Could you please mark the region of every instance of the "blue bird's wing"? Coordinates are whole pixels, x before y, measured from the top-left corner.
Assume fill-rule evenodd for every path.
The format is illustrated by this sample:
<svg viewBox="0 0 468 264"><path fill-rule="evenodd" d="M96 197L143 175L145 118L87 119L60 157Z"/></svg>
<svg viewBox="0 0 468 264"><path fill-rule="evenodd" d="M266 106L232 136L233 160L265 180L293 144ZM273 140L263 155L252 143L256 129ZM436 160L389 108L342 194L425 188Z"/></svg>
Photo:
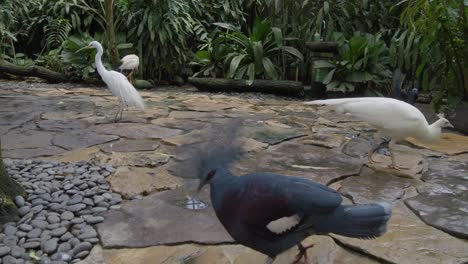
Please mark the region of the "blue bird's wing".
<svg viewBox="0 0 468 264"><path fill-rule="evenodd" d="M263 232L263 236L274 236L288 231L293 231L301 225L304 216L327 213L334 210L341 204L342 200L341 195L334 190L322 185L309 180L296 177L289 177L272 174L257 174L253 175L247 175L245 193L240 208L239 214L243 223L253 226L256 231Z"/></svg>

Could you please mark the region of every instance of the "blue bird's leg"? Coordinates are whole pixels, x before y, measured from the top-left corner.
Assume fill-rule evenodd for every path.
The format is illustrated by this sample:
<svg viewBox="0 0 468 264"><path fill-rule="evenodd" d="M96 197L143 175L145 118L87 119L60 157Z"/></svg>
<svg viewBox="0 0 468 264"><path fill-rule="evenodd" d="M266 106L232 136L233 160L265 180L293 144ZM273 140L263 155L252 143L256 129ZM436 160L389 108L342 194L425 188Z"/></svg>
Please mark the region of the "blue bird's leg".
<svg viewBox="0 0 468 264"><path fill-rule="evenodd" d="M265 263L263 264L272 264L274 262L275 258L274 257L272 258L273 257L268 257Z"/></svg>
<svg viewBox="0 0 468 264"><path fill-rule="evenodd" d="M293 264L295 264L299 263L299 262L304 256L305 263L309 263L308 261L307 250L310 248L314 247L314 244L312 244L308 246L305 247L300 243L298 244L297 245L299 249L299 253L296 256L294 261Z"/></svg>

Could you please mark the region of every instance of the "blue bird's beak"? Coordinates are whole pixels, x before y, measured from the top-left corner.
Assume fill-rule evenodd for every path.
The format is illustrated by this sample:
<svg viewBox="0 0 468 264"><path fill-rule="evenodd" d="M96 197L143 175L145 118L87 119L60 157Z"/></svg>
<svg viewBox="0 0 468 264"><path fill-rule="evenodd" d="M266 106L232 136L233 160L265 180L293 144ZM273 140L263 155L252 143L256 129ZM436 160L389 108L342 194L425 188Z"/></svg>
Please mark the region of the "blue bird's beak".
<svg viewBox="0 0 468 264"><path fill-rule="evenodd" d="M200 180L200 182L197 188L197 192L201 192L200 191L206 183L206 181L204 180Z"/></svg>

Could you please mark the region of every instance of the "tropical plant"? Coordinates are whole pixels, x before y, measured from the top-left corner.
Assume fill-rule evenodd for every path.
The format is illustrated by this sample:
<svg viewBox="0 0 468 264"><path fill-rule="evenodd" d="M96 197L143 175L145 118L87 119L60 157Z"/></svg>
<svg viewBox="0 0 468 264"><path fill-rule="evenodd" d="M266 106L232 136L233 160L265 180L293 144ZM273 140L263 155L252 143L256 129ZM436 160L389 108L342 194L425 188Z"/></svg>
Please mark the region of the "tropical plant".
<svg viewBox="0 0 468 264"><path fill-rule="evenodd" d="M468 26L467 22L468 10L468 3L464 1L449 0L443 1L403 0L397 5L404 8L401 17L402 29L395 34L391 49L396 66L404 70L414 79L421 79L424 88L432 90L434 97L432 102L437 111L445 105L453 105L445 107L453 108L460 100L456 97L463 97L468 101Z"/></svg>
<svg viewBox="0 0 468 264"><path fill-rule="evenodd" d="M66 19L58 19L50 22L45 28L46 37L47 41L47 45L49 48L53 48L58 47L68 38L68 35L72 27L68 20Z"/></svg>
<svg viewBox="0 0 468 264"><path fill-rule="evenodd" d="M284 72L281 72L288 59L303 60L303 54L294 48L289 46L285 46L282 32L279 28L271 27L270 23L266 20L256 20L250 32L247 36L237 27L230 24L222 23L214 23L218 26L228 30L222 35L223 41L231 45L233 51L225 56L225 63L230 66L226 77L230 78L241 79L247 77L250 85L256 77L274 79L278 79Z"/></svg>
<svg viewBox="0 0 468 264"><path fill-rule="evenodd" d="M96 72L95 68L94 57L96 53L96 49L81 49L87 46L91 41L96 40L102 43L105 51L108 55L108 49L105 41L104 43L105 36L101 33L97 33L92 37L87 34L76 34L69 37L59 49L60 53L59 56L65 66L66 66L65 73L70 76L80 79L88 79L90 75ZM122 34L117 34L116 37L117 44L117 49L126 51L134 46L130 43L125 43L125 36ZM111 63L103 57L103 64L108 68L112 68ZM49 52L57 53L56 49ZM54 63L54 60L49 62Z"/></svg>
<svg viewBox="0 0 468 264"><path fill-rule="evenodd" d="M77 52L80 50L93 40L90 35L84 34L78 34L70 36L63 44L61 52L60 57L64 63L67 66L65 70L69 76L80 79L85 79L89 78L90 74L95 72L95 65L93 61L94 56L96 52L95 49L87 49Z"/></svg>
<svg viewBox="0 0 468 264"><path fill-rule="evenodd" d="M323 78L322 83L326 85L327 92L354 92L356 88L360 87L365 88L374 87L382 83L382 81L389 80L391 76L389 56L389 52L385 42L381 40L381 34L376 35L355 33L357 34L345 42L343 34L335 34L335 38L341 45L339 51L341 59L334 61L317 61L315 67L318 68L327 68L330 72Z"/></svg>
<svg viewBox="0 0 468 264"><path fill-rule="evenodd" d="M143 0L129 1L129 11L132 15L127 19L128 35L138 47L141 67L147 77L155 77L162 78L163 70L167 73L174 73L181 70L191 58L191 53L190 46L188 42L190 36L194 35L194 27L200 23L192 17L190 7L195 3L188 3L191 1L175 0L147 1Z"/></svg>
<svg viewBox="0 0 468 264"><path fill-rule="evenodd" d="M232 50L231 48L221 36L219 30L214 30L204 41L204 43L200 46L200 50L194 54L194 60L189 64L198 70L193 76L195 77L201 75L205 76L218 77L224 77L226 73L226 68L224 63L224 59Z"/></svg>

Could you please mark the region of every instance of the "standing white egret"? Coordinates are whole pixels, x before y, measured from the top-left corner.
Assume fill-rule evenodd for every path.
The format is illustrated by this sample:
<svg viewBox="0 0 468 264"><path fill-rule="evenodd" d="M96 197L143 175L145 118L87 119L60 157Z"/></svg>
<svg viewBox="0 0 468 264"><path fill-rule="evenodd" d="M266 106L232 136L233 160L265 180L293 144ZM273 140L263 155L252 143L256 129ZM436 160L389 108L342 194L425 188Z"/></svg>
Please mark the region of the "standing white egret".
<svg viewBox="0 0 468 264"><path fill-rule="evenodd" d="M349 114L375 127L379 130L378 136L386 136L391 139L388 146L392 162L390 168L396 168L396 164L392 150L397 141L402 140L408 137L413 137L419 140L427 142L433 142L439 140L441 133L441 129L445 127L453 127L448 120L444 118L442 114L439 114L439 120L435 121L433 124L429 125L423 114L415 107L405 102L391 98L377 97L363 97L359 98L349 98L322 100L312 101L304 103L311 105L330 105L335 107L336 112ZM380 143L376 148L375 143L372 150L369 154L369 162L372 162L372 155L381 145Z"/></svg>
<svg viewBox="0 0 468 264"><path fill-rule="evenodd" d="M119 120L122 116L122 113L125 107L131 107L139 109L144 109L145 105L143 99L135 88L128 80L123 74L115 71L109 71L103 66L101 58L103 53L103 49L101 44L96 41L91 41L87 47L88 48L93 48L97 49L97 53L95 57L95 62L97 70L102 79L106 84L115 96L119 97L120 102L119 105L119 109L115 117L115 121ZM120 118L118 119L119 114Z"/></svg>
<svg viewBox="0 0 468 264"><path fill-rule="evenodd" d="M137 55L133 54L131 54L124 56L120 61L120 63L118 68L120 72L125 71L130 71L130 72L127 77L132 84L133 82L133 77L134 73L138 70L139 64L139 58Z"/></svg>

